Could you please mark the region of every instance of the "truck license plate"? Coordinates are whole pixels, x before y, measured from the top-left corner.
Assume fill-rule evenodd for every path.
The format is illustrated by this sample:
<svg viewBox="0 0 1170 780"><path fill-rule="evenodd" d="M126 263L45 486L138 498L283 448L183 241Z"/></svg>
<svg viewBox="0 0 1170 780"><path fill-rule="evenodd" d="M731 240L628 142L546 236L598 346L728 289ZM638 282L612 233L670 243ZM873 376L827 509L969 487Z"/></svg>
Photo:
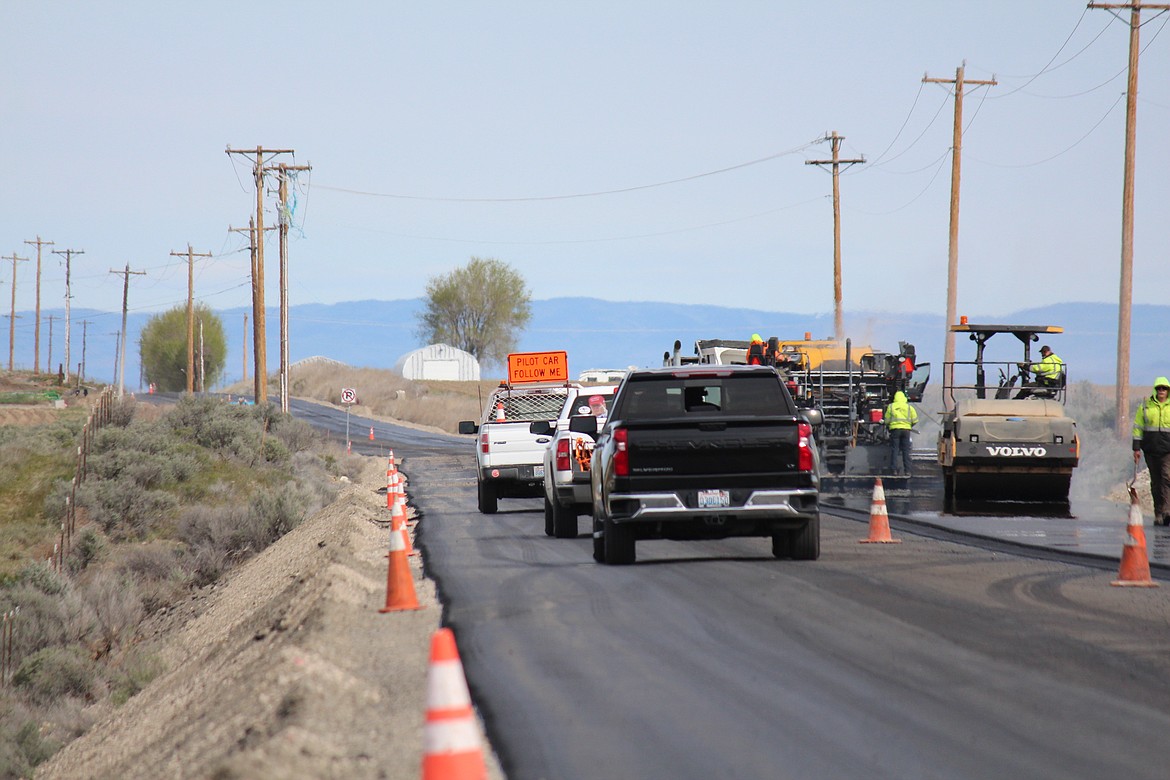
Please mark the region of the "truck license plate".
<svg viewBox="0 0 1170 780"><path fill-rule="evenodd" d="M539 478L544 477L544 465L533 466L533 476Z"/></svg>
<svg viewBox="0 0 1170 780"><path fill-rule="evenodd" d="M700 490L698 493L698 508L717 508L730 506L728 490Z"/></svg>

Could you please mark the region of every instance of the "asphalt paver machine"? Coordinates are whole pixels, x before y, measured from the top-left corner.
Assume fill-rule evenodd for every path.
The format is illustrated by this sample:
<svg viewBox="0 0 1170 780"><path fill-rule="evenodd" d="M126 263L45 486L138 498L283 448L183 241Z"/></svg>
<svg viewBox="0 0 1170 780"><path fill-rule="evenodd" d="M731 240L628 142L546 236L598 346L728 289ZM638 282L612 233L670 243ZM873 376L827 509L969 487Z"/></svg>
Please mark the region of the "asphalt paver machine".
<svg viewBox="0 0 1170 780"><path fill-rule="evenodd" d="M1063 328L1052 326L1008 325L976 325L963 322L948 327L954 334L966 334L975 344L975 359L944 364L943 389L945 409L938 441L938 461L943 473L945 495L949 501L1017 501L1067 505L1072 474L1079 461L1079 439L1075 421L1065 413L1067 363L1059 376L1042 382L1030 368L1034 365L1031 347L1044 336L1063 333ZM989 340L1001 333L1015 338L1022 347L1022 360L989 360L985 352Z"/></svg>

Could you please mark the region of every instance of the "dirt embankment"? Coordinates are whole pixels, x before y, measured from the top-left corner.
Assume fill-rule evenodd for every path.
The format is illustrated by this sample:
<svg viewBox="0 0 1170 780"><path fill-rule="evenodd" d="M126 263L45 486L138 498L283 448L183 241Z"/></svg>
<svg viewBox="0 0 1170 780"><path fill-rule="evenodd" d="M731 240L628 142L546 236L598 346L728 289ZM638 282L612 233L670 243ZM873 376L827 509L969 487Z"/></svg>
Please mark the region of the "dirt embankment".
<svg viewBox="0 0 1170 780"><path fill-rule="evenodd" d="M37 778L336 778L417 778L421 766L426 673L431 634L439 625L440 607L417 559L410 562L421 610L379 614L386 597L388 531L385 498L375 491L385 485L385 461L371 457L360 484L345 485L337 500L214 587L192 596L187 603L151 618L146 634L169 670L123 706L106 714L89 733L66 747L37 771ZM492 778L503 777L484 739L485 753Z"/></svg>

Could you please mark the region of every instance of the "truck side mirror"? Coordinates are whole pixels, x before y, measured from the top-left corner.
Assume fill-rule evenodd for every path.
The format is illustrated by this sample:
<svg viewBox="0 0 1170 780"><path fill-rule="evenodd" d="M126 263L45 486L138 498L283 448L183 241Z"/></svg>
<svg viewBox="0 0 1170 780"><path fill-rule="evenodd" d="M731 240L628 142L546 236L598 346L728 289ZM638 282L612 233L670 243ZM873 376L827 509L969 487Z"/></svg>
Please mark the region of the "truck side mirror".
<svg viewBox="0 0 1170 780"><path fill-rule="evenodd" d="M458 434L477 434L479 426L473 421L460 421L458 424Z"/></svg>
<svg viewBox="0 0 1170 780"><path fill-rule="evenodd" d="M814 428L821 426L823 423L823 414L820 409L812 408L810 409L803 409L799 410L799 414Z"/></svg>
<svg viewBox="0 0 1170 780"><path fill-rule="evenodd" d="M569 431L584 434L596 438L599 428L599 418L592 415L576 415L569 418Z"/></svg>
<svg viewBox="0 0 1170 780"><path fill-rule="evenodd" d="M549 435L553 430L552 424L547 420L538 420L530 423L529 431L533 434L538 435Z"/></svg>

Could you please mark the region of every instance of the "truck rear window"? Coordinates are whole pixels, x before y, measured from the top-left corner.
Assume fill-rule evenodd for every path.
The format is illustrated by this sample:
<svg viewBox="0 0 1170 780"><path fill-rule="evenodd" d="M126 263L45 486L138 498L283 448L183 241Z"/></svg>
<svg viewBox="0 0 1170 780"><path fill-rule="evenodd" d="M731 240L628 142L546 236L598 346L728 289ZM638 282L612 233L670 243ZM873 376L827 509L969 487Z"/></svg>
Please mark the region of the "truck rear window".
<svg viewBox="0 0 1170 780"><path fill-rule="evenodd" d="M790 399L775 376L762 374L757 376L710 377L682 379L671 377L650 377L643 381L632 381L626 390L620 415L640 419L655 419L694 415L745 416L792 415L794 410Z"/></svg>

